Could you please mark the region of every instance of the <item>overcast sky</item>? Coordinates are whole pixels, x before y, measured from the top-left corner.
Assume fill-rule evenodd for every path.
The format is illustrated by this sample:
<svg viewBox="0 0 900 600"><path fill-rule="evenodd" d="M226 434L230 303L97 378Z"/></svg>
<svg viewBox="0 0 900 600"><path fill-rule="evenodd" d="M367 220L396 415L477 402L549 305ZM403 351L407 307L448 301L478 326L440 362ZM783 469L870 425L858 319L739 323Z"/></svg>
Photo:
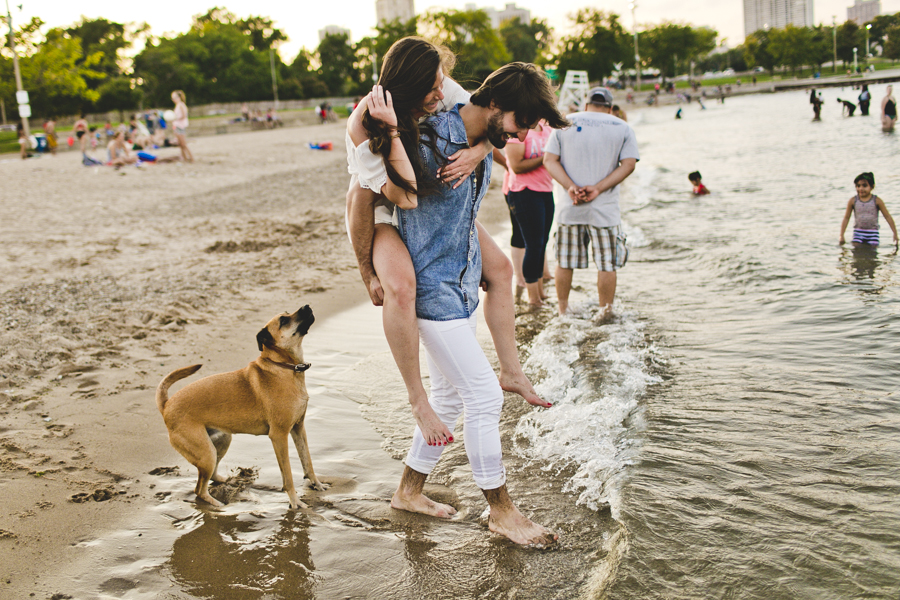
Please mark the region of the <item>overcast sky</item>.
<svg viewBox="0 0 900 600"><path fill-rule="evenodd" d="M37 15L50 26L67 26L79 20L82 15L92 18L102 17L115 22L148 22L155 35L183 32L188 29L193 15L205 13L211 6L222 5L240 17L259 15L270 17L291 39L280 50L283 60L290 62L302 46L313 50L318 44L318 30L332 24L349 29L353 41L372 34L375 21L375 0L305 0L267 3L256 0L188 0L152 2L142 2L131 0L91 0L87 2L74 2L70 0L8 0L14 21L20 23ZM743 42L743 0L637 0L637 19L639 24L652 24L668 20L713 27L733 46ZM589 6L620 13L624 27L630 30L632 25L628 0L517 0L517 6L529 9L534 17L545 19L559 34L565 34L568 26L567 16L582 7ZM853 0L815 0L815 21L831 24L832 14L841 22L846 19L846 9ZM463 9L468 0L416 0L416 12L423 12L432 7ZM900 0L882 0L882 10L886 13L900 12ZM506 0L475 0L476 6L503 9Z"/></svg>

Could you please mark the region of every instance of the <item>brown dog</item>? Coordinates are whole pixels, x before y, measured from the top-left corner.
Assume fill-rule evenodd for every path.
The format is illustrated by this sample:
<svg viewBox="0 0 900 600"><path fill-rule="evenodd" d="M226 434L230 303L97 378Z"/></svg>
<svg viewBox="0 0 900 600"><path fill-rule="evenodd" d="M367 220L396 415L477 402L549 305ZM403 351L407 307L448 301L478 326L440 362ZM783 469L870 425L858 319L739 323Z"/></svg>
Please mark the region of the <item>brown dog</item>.
<svg viewBox="0 0 900 600"><path fill-rule="evenodd" d="M289 460L288 434L293 438L305 475L314 489L325 490L313 471L304 424L308 400L305 384L305 371L311 366L302 362L302 341L315 319L308 304L293 314L284 313L273 318L256 336L261 356L242 369L206 377L187 386L168 399L168 389L175 382L196 372L202 365L195 365L173 371L162 380L156 391L157 405L164 419L172 446L199 470L196 495L214 506L223 505L208 493L208 481L226 481L217 472L218 465L231 443L232 434L239 433L268 436L272 442L291 508L304 504L298 501Z"/></svg>

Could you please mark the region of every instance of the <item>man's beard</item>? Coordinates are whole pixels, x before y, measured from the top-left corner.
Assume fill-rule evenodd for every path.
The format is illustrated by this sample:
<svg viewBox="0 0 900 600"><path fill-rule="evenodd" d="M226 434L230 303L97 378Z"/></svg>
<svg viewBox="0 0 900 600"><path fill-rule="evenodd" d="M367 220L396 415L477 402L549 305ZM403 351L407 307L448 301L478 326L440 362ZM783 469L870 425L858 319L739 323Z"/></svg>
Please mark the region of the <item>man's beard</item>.
<svg viewBox="0 0 900 600"><path fill-rule="evenodd" d="M507 143L506 133L503 127L503 112L498 112L490 117L487 127L487 138L496 149L504 148Z"/></svg>

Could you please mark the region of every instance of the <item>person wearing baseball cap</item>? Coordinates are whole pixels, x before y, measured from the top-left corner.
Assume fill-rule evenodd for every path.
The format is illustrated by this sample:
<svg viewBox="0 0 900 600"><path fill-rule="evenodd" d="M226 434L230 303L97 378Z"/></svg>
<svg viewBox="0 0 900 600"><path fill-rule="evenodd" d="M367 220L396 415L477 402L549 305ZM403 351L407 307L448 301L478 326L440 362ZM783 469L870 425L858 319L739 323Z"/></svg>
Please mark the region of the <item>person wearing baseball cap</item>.
<svg viewBox="0 0 900 600"><path fill-rule="evenodd" d="M609 89L604 87L596 87L591 89L588 95L589 103L596 106L604 106L611 107L613 104L613 98Z"/></svg>
<svg viewBox="0 0 900 600"><path fill-rule="evenodd" d="M595 87L587 94L584 111L567 116L572 126L551 133L544 150L544 165L554 179L554 198L557 209L556 256L556 287L559 313L563 316L567 311L574 269L588 268L591 256L598 270L597 283L601 317L611 316L617 281L617 270L624 266L628 253L621 225L618 185L634 171L639 156L635 135L630 126L623 120L611 114L613 102L612 92L604 87Z"/></svg>

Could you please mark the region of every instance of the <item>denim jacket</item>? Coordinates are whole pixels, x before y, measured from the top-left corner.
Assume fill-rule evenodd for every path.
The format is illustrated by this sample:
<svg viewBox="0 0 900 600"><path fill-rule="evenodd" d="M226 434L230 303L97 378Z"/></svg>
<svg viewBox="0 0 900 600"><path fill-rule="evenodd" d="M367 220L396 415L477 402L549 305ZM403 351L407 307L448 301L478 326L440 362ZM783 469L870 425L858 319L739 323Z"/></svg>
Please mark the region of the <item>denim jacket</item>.
<svg viewBox="0 0 900 600"><path fill-rule="evenodd" d="M434 321L442 321L469 318L479 305L478 290L481 278L482 265L479 240L475 224L476 215L490 180L492 157L490 153L482 163L482 174L479 169L455 190L450 186L443 186L440 192L429 196L419 196L417 208L409 210L398 209L398 230L409 251L415 271L417 288L416 313L419 318ZM438 135L437 147L446 157L468 146L466 131L457 106L449 111L437 114L427 120ZM437 173L440 163L429 148L423 144L419 148L427 173Z"/></svg>

